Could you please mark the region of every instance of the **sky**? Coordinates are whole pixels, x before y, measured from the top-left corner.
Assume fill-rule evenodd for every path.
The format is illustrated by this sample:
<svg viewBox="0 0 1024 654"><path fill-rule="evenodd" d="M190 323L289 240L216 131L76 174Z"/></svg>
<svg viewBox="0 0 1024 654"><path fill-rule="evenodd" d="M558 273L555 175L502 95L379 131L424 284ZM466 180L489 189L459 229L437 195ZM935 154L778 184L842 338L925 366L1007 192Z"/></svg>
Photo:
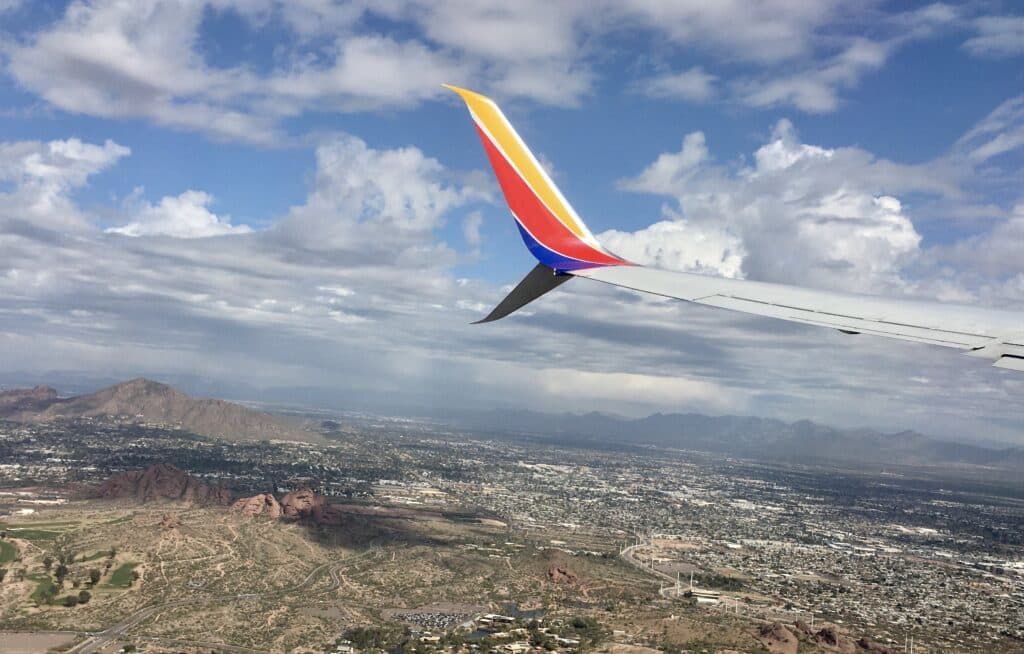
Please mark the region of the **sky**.
<svg viewBox="0 0 1024 654"><path fill-rule="evenodd" d="M519 238L463 105L441 83L467 87L493 96L600 241L628 259L665 268L814 287L1024 310L1024 18L1017 2L980 1L957 4L775 0L617 0L492 2L483 0L136 0L50 1L0 0L0 380L153 377L238 398L275 396L334 408L416 410L513 408L640 415L658 411L747 414L1024 444L1024 376L942 349L775 322L635 294L576 279L503 322L471 327L535 264Z"/></svg>

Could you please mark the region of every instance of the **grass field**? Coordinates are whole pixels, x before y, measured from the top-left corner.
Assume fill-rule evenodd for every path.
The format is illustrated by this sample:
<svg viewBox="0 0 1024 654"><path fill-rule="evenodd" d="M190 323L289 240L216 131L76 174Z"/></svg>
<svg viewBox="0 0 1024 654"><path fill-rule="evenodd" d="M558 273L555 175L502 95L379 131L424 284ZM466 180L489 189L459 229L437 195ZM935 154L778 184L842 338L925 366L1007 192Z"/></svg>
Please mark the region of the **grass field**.
<svg viewBox="0 0 1024 654"><path fill-rule="evenodd" d="M17 556L17 548L11 543L4 541L0 541L0 564L7 563L15 560Z"/></svg>
<svg viewBox="0 0 1024 654"><path fill-rule="evenodd" d="M44 529L32 528L28 528L8 527L7 532L10 537L34 541L46 541L53 540L59 536L63 532Z"/></svg>
<svg viewBox="0 0 1024 654"><path fill-rule="evenodd" d="M0 530L6 531L9 537L35 541L50 541L55 539L70 528L81 526L79 522L66 521L34 522L15 524L0 522Z"/></svg>
<svg viewBox="0 0 1024 654"><path fill-rule="evenodd" d="M62 531L69 527L77 526L82 523L75 521L49 521L47 522L35 521L28 523L33 528L40 528L57 530ZM26 524L15 524L4 522L0 522L0 530L22 529L27 528Z"/></svg>
<svg viewBox="0 0 1024 654"><path fill-rule="evenodd" d="M138 563L126 563L115 569L111 575L107 585L114 588L129 588L133 581L133 572Z"/></svg>
<svg viewBox="0 0 1024 654"><path fill-rule="evenodd" d="M109 550L100 550L88 556L83 556L78 562L87 562L105 558L109 556Z"/></svg>

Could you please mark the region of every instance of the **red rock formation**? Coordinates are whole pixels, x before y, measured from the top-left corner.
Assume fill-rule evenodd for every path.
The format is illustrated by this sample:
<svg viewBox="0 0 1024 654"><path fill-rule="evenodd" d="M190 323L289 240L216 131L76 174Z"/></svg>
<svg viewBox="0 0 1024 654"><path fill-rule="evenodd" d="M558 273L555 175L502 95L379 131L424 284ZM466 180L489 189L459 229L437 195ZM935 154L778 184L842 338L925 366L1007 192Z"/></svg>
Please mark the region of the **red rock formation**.
<svg viewBox="0 0 1024 654"><path fill-rule="evenodd" d="M327 504L326 498L315 493L309 487L287 493L282 499L280 504L284 517L292 519L313 519L319 521L318 517L322 515Z"/></svg>
<svg viewBox="0 0 1024 654"><path fill-rule="evenodd" d="M817 642L834 647L838 646L841 638L836 630L830 627L827 627L820 630L815 634L814 638Z"/></svg>
<svg viewBox="0 0 1024 654"><path fill-rule="evenodd" d="M164 514L159 525L162 529L167 530L175 529L180 526L180 522L176 516L172 514Z"/></svg>
<svg viewBox="0 0 1024 654"><path fill-rule="evenodd" d="M247 516L263 516L275 520L280 518L283 514L283 510L281 505L271 493L263 493L255 496L240 499L233 504L231 508L231 512L237 512Z"/></svg>
<svg viewBox="0 0 1024 654"><path fill-rule="evenodd" d="M230 504L232 499L230 491L222 487L205 484L172 465L166 464L154 464L143 470L132 470L115 475L101 484L97 491L97 497L108 499L133 499L140 503L164 500L181 501L200 504L214 504L223 505Z"/></svg>
<svg viewBox="0 0 1024 654"><path fill-rule="evenodd" d="M556 565L549 568L547 572L547 575L550 581L556 584L575 584L578 580L578 576L567 568L565 567Z"/></svg>
<svg viewBox="0 0 1024 654"><path fill-rule="evenodd" d="M764 624L759 631L759 635L760 639L769 650L773 652L796 652L798 647L798 639L790 630L780 623Z"/></svg>
<svg viewBox="0 0 1024 654"><path fill-rule="evenodd" d="M797 619L794 623L794 628L799 632L807 636L813 636L814 632L808 624L802 620Z"/></svg>

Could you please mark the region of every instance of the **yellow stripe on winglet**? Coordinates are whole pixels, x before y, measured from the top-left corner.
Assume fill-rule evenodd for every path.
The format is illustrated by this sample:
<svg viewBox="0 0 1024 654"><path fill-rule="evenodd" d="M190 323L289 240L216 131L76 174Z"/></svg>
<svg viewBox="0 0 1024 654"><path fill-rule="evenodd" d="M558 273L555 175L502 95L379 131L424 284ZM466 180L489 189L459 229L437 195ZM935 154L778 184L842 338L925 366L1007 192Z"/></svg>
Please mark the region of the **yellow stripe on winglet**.
<svg viewBox="0 0 1024 654"><path fill-rule="evenodd" d="M589 243L596 243L570 206L547 176L494 101L481 94L455 86L444 84L444 87L458 94L464 101L474 116L497 142L498 146L534 192L561 222L577 236Z"/></svg>

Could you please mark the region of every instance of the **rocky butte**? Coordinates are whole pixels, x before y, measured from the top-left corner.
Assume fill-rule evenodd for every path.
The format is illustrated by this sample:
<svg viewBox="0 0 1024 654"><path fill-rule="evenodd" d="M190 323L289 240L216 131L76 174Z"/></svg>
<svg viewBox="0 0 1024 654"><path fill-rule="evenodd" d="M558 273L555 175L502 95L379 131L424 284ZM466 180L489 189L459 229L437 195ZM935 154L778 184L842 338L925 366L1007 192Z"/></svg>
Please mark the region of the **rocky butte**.
<svg viewBox="0 0 1024 654"><path fill-rule="evenodd" d="M143 470L130 470L115 475L104 482L97 488L97 497L105 499L133 499L140 503L160 501L181 501L197 504L226 505L232 502L232 493L222 486L213 486L200 481L173 465L160 463L152 465Z"/></svg>
<svg viewBox="0 0 1024 654"><path fill-rule="evenodd" d="M263 493L254 496L237 500L231 507L231 511L239 513L248 516L262 516L275 520L281 518L283 511L281 505L271 493Z"/></svg>

